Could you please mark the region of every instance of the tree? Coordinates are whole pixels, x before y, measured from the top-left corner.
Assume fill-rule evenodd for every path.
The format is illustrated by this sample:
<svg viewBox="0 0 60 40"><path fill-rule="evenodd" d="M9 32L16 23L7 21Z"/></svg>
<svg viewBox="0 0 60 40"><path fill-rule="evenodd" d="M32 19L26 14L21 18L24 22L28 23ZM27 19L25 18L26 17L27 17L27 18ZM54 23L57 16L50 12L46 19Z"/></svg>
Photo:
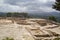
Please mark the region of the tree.
<svg viewBox="0 0 60 40"><path fill-rule="evenodd" d="M21 13L17 12L8 12L7 15L7 17L22 17L27 18L28 17L28 13L22 12Z"/></svg>
<svg viewBox="0 0 60 40"><path fill-rule="evenodd" d="M10 12L9 11L6 15L8 16L6 17L12 17L12 13Z"/></svg>
<svg viewBox="0 0 60 40"><path fill-rule="evenodd" d="M56 0L55 4L53 5L53 9L55 9L59 11L60 11L60 0Z"/></svg>
<svg viewBox="0 0 60 40"><path fill-rule="evenodd" d="M28 13L22 12L21 14L26 18L28 18Z"/></svg>
<svg viewBox="0 0 60 40"><path fill-rule="evenodd" d="M27 18L28 17L28 13L20 12L22 13L16 12L14 12L13 15L13 17L22 17Z"/></svg>
<svg viewBox="0 0 60 40"><path fill-rule="evenodd" d="M49 16L48 19L53 21L57 21L55 17L53 16Z"/></svg>

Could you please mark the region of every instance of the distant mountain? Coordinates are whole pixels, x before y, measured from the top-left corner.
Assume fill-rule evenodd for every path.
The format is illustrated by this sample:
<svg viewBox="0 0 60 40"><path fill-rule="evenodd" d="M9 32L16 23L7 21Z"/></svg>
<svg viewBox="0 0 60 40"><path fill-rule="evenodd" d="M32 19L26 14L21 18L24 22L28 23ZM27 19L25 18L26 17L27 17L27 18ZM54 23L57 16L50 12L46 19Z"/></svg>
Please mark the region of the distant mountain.
<svg viewBox="0 0 60 40"><path fill-rule="evenodd" d="M60 13L55 12L52 12L48 13L28 13L29 16L38 18L43 17L44 17L47 16L45 17L51 16L60 17ZM6 16L6 13L2 12L0 12L0 16Z"/></svg>
<svg viewBox="0 0 60 40"><path fill-rule="evenodd" d="M55 16L59 22L60 20L60 13L56 12L52 12L48 13L44 12L46 13L28 13L29 16L35 18L43 18L47 19L49 15L50 16ZM0 12L0 17L5 17L6 15L6 13L2 12Z"/></svg>
<svg viewBox="0 0 60 40"><path fill-rule="evenodd" d="M35 17L40 17L47 16L51 16L60 17L60 13L55 12L52 12L48 13L29 13L30 16Z"/></svg>
<svg viewBox="0 0 60 40"><path fill-rule="evenodd" d="M2 12L0 12L0 17L5 17L6 15L6 13Z"/></svg>
<svg viewBox="0 0 60 40"><path fill-rule="evenodd" d="M52 12L48 13L29 13L29 16L36 18L43 18L47 19L49 15L50 16L55 16L59 22L60 20L60 13L56 12Z"/></svg>

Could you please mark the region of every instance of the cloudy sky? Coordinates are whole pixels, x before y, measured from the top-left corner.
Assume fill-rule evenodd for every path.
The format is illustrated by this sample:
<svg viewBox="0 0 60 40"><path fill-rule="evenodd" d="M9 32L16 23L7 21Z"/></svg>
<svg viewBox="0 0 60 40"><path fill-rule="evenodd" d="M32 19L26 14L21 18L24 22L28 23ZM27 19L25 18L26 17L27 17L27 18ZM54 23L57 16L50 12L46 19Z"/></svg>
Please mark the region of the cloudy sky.
<svg viewBox="0 0 60 40"><path fill-rule="evenodd" d="M0 12L53 12L57 10L52 9L52 4L54 4L55 0L0 0Z"/></svg>

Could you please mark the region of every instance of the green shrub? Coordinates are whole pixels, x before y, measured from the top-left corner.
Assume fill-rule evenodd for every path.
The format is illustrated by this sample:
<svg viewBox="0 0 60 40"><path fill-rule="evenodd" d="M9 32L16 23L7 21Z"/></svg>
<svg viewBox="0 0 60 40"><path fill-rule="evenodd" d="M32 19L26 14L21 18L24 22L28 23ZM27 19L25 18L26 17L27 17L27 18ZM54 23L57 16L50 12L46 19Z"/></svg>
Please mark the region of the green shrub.
<svg viewBox="0 0 60 40"><path fill-rule="evenodd" d="M56 38L53 40L60 40L60 38Z"/></svg>
<svg viewBox="0 0 60 40"><path fill-rule="evenodd" d="M3 39L1 40L15 40L12 38L7 37Z"/></svg>
<svg viewBox="0 0 60 40"><path fill-rule="evenodd" d="M49 16L48 19L54 21L58 21L55 19L57 18L53 16Z"/></svg>

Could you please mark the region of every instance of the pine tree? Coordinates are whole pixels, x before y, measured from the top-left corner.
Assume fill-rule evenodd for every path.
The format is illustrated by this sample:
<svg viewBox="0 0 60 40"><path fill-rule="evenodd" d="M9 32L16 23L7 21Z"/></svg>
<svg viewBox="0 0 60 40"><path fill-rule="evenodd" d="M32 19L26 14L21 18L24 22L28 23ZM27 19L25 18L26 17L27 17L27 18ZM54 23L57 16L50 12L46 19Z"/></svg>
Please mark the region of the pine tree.
<svg viewBox="0 0 60 40"><path fill-rule="evenodd" d="M56 0L55 4L53 5L53 9L55 9L59 11L60 11L60 0Z"/></svg>

